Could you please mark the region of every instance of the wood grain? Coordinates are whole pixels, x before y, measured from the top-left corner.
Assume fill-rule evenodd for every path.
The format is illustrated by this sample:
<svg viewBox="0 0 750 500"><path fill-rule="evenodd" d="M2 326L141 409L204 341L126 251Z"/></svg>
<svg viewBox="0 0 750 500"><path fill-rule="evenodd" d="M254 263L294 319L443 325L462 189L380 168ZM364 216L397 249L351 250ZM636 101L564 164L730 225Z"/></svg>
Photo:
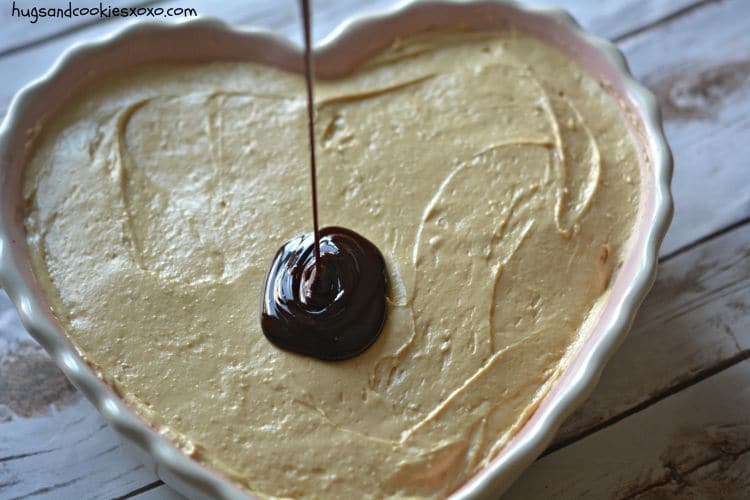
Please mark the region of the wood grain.
<svg viewBox="0 0 750 500"><path fill-rule="evenodd" d="M125 494L143 485L156 480L155 476L122 446L116 433L84 398L79 398L75 403L59 410L51 408L49 415L30 418L13 418L0 425L0 498L26 498L32 496L46 496L50 498L110 498Z"/></svg>
<svg viewBox="0 0 750 500"><path fill-rule="evenodd" d="M738 359L750 353L750 224L746 224L662 264L654 287L642 306L629 336L605 369L598 387L590 399L568 419L559 432L555 442L558 446L613 420L637 407L661 397L672 389L700 377L725 360Z"/></svg>
<svg viewBox="0 0 750 500"><path fill-rule="evenodd" d="M682 495L700 497L716 493L719 484L728 484L728 496L749 492L745 479L750 476L747 453L726 443L746 443L750 434L748 400L732 400L746 368L750 337L750 258L750 224L702 242L703 238L750 215L750 169L746 165L750 144L746 139L750 124L750 62L750 3L740 0L714 1L620 0L611 2L561 1L590 31L619 39L634 72L656 92L664 108L667 134L677 159L673 188L678 207L662 253L670 257L662 264L655 289L646 300L628 340L609 365L593 397L562 427L555 446L563 447L547 455L529 470L511 495L531 494L546 497L568 491L587 497L638 495L658 498ZM0 499L20 496L101 498L134 494L134 498L161 498L172 493L131 457L89 403L79 397L23 331L5 295L0 292ZM0 16L0 112L20 85L43 72L62 51L74 41L98 37L125 23L118 21L88 25L50 24L44 32L28 30L17 39L28 45L2 55L9 20ZM158 3L196 7L201 14L217 15L232 22L268 27L296 39L298 31L294 0L160 2ZM368 4L338 0L316 0L314 38L320 39L351 13L388 7L393 0L377 0ZM698 432L707 425L714 431Z"/></svg>
<svg viewBox="0 0 750 500"><path fill-rule="evenodd" d="M552 498L746 498L750 487L749 461L750 443L750 383L750 361L744 361L617 423L600 432L538 460L509 491L507 499Z"/></svg>
<svg viewBox="0 0 750 500"><path fill-rule="evenodd" d="M750 152L750 112L750 1L731 0L706 5L652 31L645 32L621 44L636 77L646 83L657 95L664 110L666 135L674 153L675 168L672 186L675 202L675 216L662 248L662 254L668 254L714 230L750 216L750 167L747 162Z"/></svg>

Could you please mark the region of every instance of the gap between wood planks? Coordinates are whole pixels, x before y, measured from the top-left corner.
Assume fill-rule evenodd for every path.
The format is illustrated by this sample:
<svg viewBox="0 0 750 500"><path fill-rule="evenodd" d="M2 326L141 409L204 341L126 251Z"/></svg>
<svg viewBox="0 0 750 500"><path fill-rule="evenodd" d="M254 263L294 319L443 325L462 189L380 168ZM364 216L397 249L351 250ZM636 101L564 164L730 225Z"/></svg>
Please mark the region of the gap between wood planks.
<svg viewBox="0 0 750 500"><path fill-rule="evenodd" d="M624 419L658 403L663 400L687 388L722 372L750 358L750 349L746 349L733 356L722 361L710 367L701 370L691 377L675 385L668 388L646 400L600 423L593 426L578 434L572 436L550 446L543 452L540 458L546 456L555 452L619 422Z"/></svg>
<svg viewBox="0 0 750 500"><path fill-rule="evenodd" d="M51 493L55 490L61 488L74 484L84 479L82 475L81 477L77 477L70 480L58 483L35 490L24 495L19 497L14 497L7 500L21 500L35 496L43 495L47 493Z"/></svg>
<svg viewBox="0 0 750 500"><path fill-rule="evenodd" d="M0 457L0 463L14 461L12 460L17 460L25 458L30 457L46 454L57 451L57 447L52 449L49 449L32 452L13 455L2 457Z"/></svg>
<svg viewBox="0 0 750 500"><path fill-rule="evenodd" d="M659 264L664 263L705 243L716 238L740 228L750 222L750 216L748 216L724 227L714 231L682 246L669 253L662 256L658 259Z"/></svg>
<svg viewBox="0 0 750 500"><path fill-rule="evenodd" d="M151 490L165 485L164 481L158 480L131 491L121 496L116 497L111 500L125 500L136 496L144 493Z"/></svg>
<svg viewBox="0 0 750 500"><path fill-rule="evenodd" d="M643 33L659 27L683 16L698 10L706 6L719 2L724 0L700 0L695 3L684 7L655 20L650 22L612 38L612 41L618 43Z"/></svg>

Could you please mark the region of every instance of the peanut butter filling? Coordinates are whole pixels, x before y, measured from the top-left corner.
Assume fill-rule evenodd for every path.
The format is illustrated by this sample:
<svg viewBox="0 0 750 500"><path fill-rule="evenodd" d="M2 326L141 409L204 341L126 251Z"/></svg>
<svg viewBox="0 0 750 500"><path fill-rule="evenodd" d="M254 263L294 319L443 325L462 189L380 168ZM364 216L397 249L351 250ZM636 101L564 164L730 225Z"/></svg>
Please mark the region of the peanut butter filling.
<svg viewBox="0 0 750 500"><path fill-rule="evenodd" d="M344 79L316 83L320 224L349 227L373 241L386 257L390 285L386 326L376 344L355 359L328 363L277 349L262 336L259 320L259 299L266 272L276 250L293 235L310 230L304 78L255 64L223 62L138 68L110 78L85 90L44 126L26 175L27 231L36 273L59 320L80 352L143 417L194 457L259 496L277 497L443 496L457 489L490 461L529 418L592 323L626 247L638 211L640 182L638 154L615 100L566 56L533 38L518 33L431 33L403 39Z"/></svg>

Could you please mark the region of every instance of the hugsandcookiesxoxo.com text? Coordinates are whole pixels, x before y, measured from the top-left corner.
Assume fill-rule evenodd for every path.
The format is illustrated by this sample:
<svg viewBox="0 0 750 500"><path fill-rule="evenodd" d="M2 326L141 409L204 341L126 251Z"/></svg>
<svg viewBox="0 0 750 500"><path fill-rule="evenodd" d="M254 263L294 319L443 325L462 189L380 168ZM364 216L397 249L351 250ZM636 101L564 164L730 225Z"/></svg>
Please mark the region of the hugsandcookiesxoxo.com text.
<svg viewBox="0 0 750 500"><path fill-rule="evenodd" d="M39 19L50 18L67 19L78 17L118 18L141 17L194 17L198 15L197 10L193 8L173 7L119 7L99 2L98 6L88 7L73 6L73 2L68 2L66 7L19 7L14 0L11 6L11 17L26 18L32 24L38 23Z"/></svg>

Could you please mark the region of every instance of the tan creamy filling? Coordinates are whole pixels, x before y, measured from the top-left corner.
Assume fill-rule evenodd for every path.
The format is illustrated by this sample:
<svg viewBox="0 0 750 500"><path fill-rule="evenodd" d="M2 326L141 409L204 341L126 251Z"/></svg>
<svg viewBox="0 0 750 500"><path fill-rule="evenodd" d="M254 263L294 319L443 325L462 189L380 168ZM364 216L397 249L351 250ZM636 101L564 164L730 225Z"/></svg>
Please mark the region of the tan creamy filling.
<svg viewBox="0 0 750 500"><path fill-rule="evenodd" d="M79 350L142 415L197 458L256 493L267 496L442 496L456 489L493 458L532 413L564 365L564 359L585 332L582 326L603 296L627 242L637 212L640 180L637 154L613 99L562 54L527 36L506 34L432 34L404 39L345 79L317 83L316 95L321 223L352 228L377 244L388 262L391 286L387 324L379 341L361 356L344 362L324 362L277 350L260 332L259 303L265 271L278 247L291 236L310 229L304 93L302 77L250 64L226 63L148 67L111 78L82 93L45 127L26 177L27 229L37 274L60 321Z"/></svg>

